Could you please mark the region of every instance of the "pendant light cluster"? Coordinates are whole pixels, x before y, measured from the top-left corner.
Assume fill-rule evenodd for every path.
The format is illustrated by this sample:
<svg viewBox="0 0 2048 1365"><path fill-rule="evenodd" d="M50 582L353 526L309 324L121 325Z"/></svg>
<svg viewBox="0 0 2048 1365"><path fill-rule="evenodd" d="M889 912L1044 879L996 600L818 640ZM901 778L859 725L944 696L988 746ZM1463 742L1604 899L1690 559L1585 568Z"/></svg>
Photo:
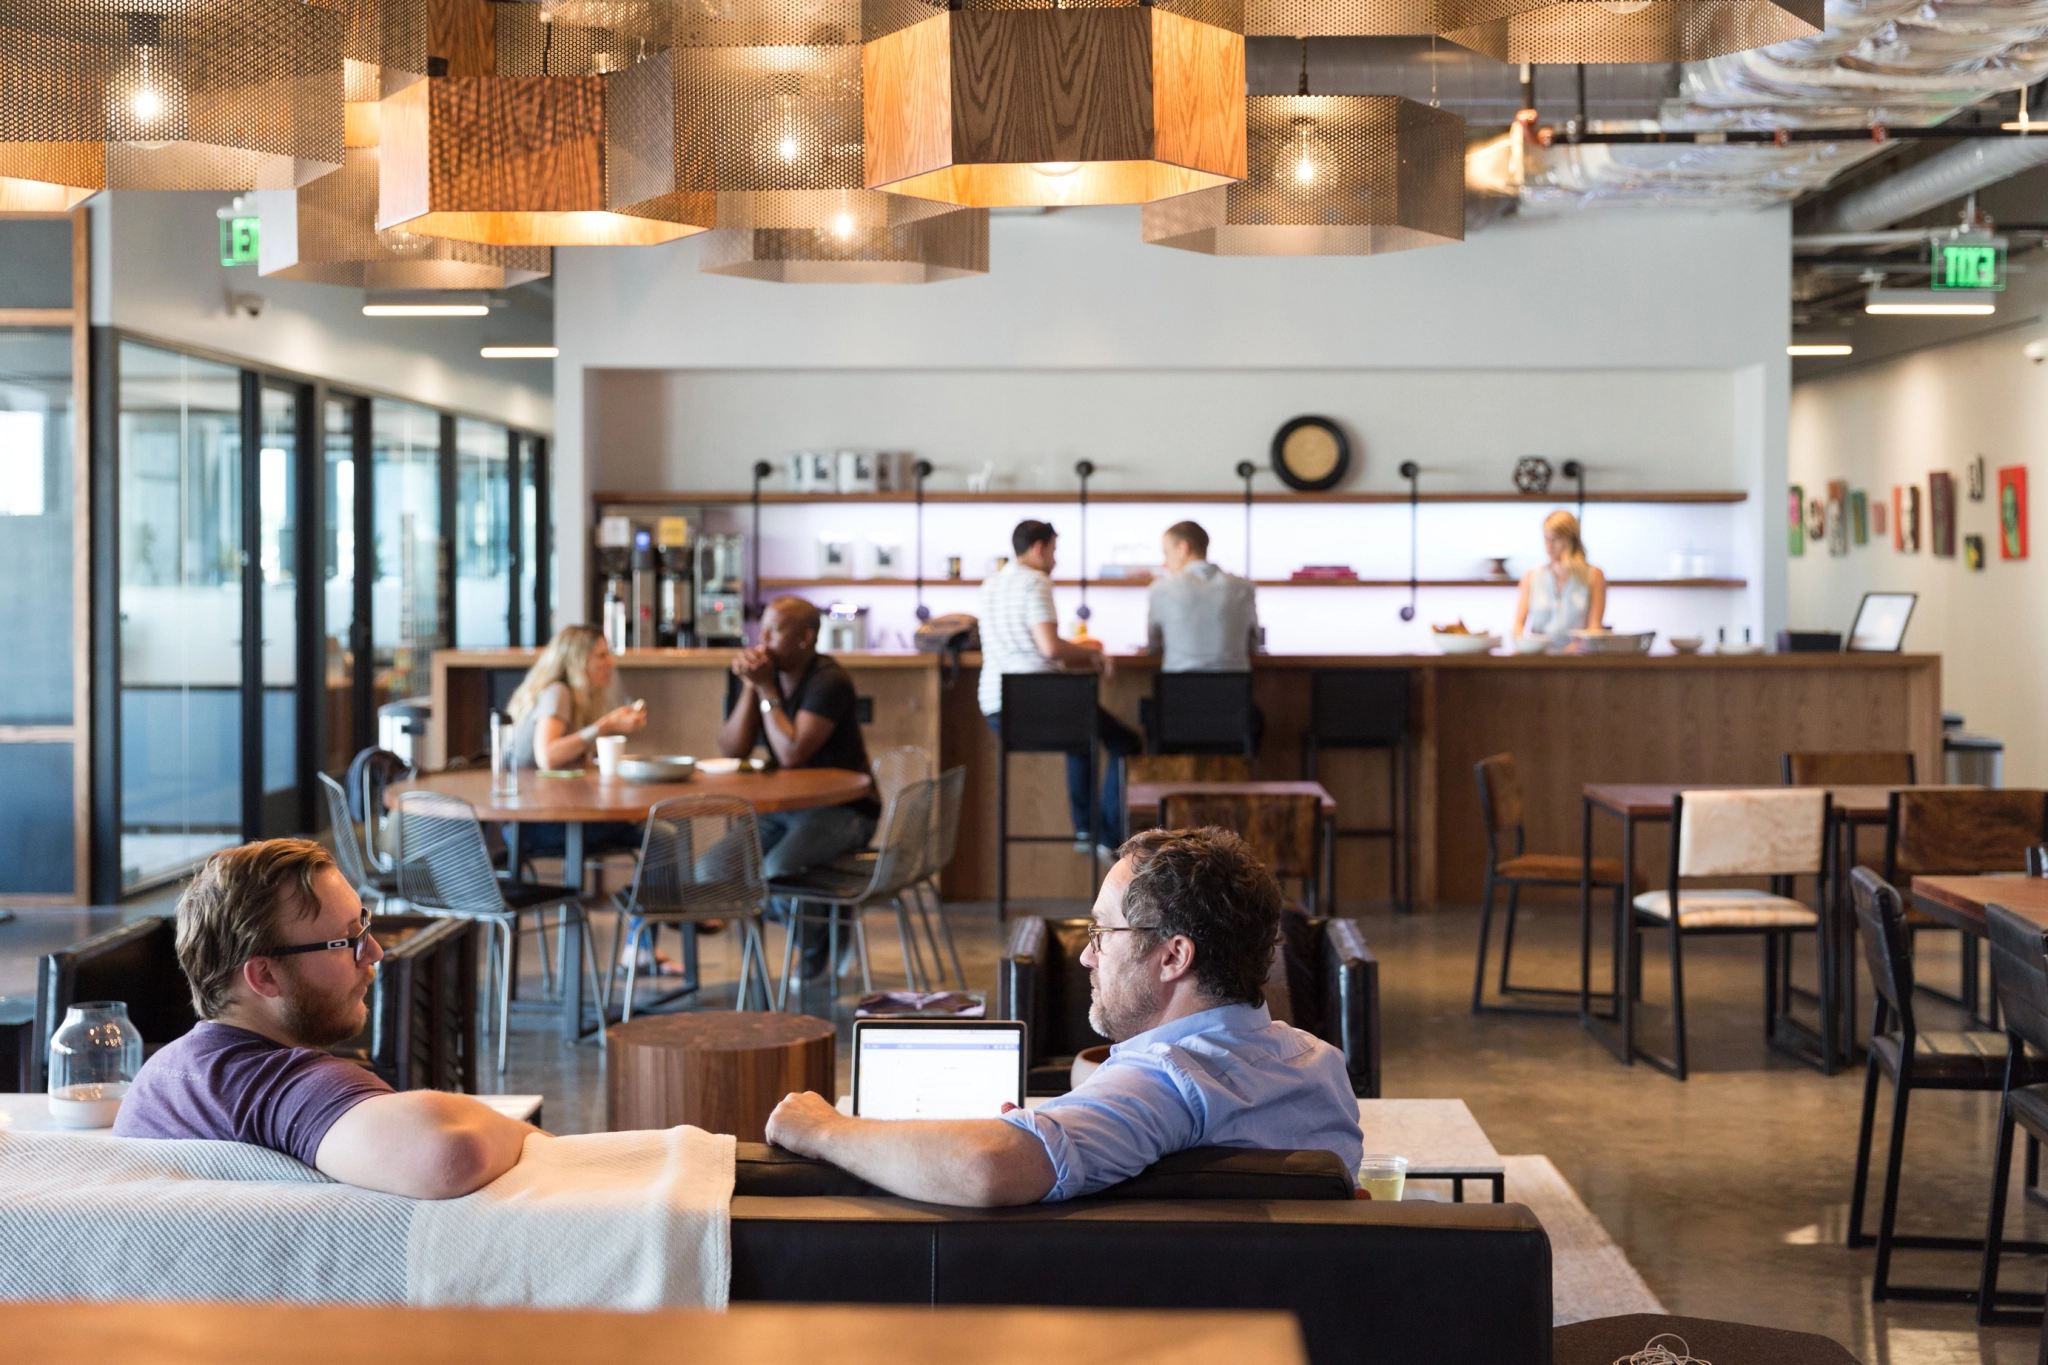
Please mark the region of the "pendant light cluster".
<svg viewBox="0 0 2048 1365"><path fill-rule="evenodd" d="M1464 121L1401 97L1309 94L1305 37L1435 34L1508 62L1686 62L1815 33L1823 0L0 0L0 209L61 207L103 187L258 190L263 273L369 288L497 288L546 273L553 245L650 245L704 232L703 270L782 282L924 282L987 272L990 207L1139 204L1147 242L1216 254L1372 254L1463 238ZM1296 96L1245 96L1246 35L1304 37L1304 74Z"/></svg>

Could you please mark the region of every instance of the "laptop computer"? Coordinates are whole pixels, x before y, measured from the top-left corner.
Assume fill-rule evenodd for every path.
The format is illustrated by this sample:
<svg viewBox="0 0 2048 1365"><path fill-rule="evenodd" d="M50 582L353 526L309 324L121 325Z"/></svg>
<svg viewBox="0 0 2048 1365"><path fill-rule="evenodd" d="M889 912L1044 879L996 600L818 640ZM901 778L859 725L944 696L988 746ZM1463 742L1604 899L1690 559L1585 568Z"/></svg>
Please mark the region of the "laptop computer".
<svg viewBox="0 0 2048 1365"><path fill-rule="evenodd" d="M1866 592L1862 598L1846 648L1848 652L1899 652L1902 648L1903 638L1918 595L1910 592Z"/></svg>
<svg viewBox="0 0 2048 1365"><path fill-rule="evenodd" d="M1026 1025L1021 1021L860 1019L853 1026L852 1110L856 1117L887 1119L955 1119L997 1117L1005 1103L1024 1105L1026 1069Z"/></svg>

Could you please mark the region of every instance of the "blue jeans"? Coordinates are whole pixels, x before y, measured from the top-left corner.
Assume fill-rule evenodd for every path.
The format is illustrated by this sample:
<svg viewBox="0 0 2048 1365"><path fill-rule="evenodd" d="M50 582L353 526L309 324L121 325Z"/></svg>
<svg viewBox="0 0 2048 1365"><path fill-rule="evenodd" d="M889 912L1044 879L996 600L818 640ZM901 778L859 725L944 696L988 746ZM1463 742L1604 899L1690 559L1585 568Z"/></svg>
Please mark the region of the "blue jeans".
<svg viewBox="0 0 2048 1365"><path fill-rule="evenodd" d="M865 847L876 831L877 819L846 804L807 810L761 814L757 821L764 856L763 871L770 881L800 874ZM799 935L806 979L817 977L828 967L828 926L814 921L802 924ZM771 905L772 916L786 923L793 921L797 901L791 897L773 897Z"/></svg>
<svg viewBox="0 0 2048 1365"><path fill-rule="evenodd" d="M1094 842L1114 849L1123 842L1125 769L1123 759L1143 752L1143 738L1104 709L1097 707L1096 734L1106 754ZM1090 755L1070 752L1067 756L1068 791L1072 824L1077 841L1087 839ZM1000 736L1000 712L985 716L991 731Z"/></svg>

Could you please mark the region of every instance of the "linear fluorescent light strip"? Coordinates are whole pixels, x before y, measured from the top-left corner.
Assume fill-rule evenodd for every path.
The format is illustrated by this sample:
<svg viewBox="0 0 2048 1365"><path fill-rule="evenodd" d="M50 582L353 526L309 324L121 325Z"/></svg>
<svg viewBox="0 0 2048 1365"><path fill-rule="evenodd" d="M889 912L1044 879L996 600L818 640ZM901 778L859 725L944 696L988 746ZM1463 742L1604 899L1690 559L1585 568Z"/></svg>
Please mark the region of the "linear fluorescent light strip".
<svg viewBox="0 0 2048 1365"><path fill-rule="evenodd" d="M1853 346L1848 344L1820 343L1795 343L1787 345L1786 354L1791 357L1844 356L1853 354Z"/></svg>
<svg viewBox="0 0 2048 1365"><path fill-rule="evenodd" d="M1996 312L1995 300L1985 297L1982 291L1959 291L1924 289L1895 289L1881 287L1872 288L1868 296L1865 309L1867 314L1885 316L1989 316Z"/></svg>
<svg viewBox="0 0 2048 1365"><path fill-rule="evenodd" d="M491 309L485 304L366 304L362 308L363 315L371 317L487 317Z"/></svg>
<svg viewBox="0 0 2048 1365"><path fill-rule="evenodd" d="M485 346L480 349L480 357L491 359L550 359L558 357L560 349L554 346Z"/></svg>

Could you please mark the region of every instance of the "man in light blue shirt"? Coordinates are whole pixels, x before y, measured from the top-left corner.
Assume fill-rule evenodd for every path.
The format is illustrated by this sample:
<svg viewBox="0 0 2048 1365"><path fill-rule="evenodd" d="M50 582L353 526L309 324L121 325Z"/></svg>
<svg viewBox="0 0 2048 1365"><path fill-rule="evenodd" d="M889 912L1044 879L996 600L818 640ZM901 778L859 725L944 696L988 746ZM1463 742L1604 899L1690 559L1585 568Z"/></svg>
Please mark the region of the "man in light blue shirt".
<svg viewBox="0 0 2048 1365"><path fill-rule="evenodd" d="M1011 1108L998 1118L949 1121L880 1121L845 1117L817 1094L791 1094L777 1107L766 1128L769 1142L833 1163L899 1195L939 1203L988 1206L1070 1198L1100 1191L1178 1150L1208 1145L1291 1150L1325 1148L1356 1170L1363 1149L1356 1104L1341 1053L1313 1036L1270 1020L1262 989L1278 934L1280 894L1271 876L1236 836L1219 830L1154 831L1125 843L1095 903L1090 945L1081 958L1091 974L1090 1026L1116 1043L1107 1062L1077 1088L1030 1111Z"/></svg>

